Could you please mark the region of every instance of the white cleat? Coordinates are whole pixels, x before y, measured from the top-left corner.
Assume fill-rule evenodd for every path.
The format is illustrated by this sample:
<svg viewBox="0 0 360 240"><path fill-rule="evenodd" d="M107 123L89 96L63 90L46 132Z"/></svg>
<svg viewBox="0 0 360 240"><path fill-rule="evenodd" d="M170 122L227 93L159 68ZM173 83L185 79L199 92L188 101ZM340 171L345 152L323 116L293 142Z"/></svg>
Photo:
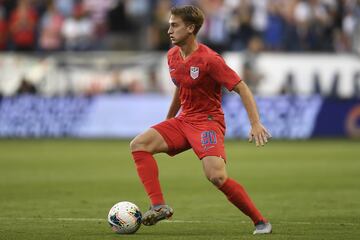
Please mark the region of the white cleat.
<svg viewBox="0 0 360 240"><path fill-rule="evenodd" d="M255 227L255 231L253 233L254 235L259 234L268 234L272 233L272 225L268 222L264 223L262 222L258 224Z"/></svg>

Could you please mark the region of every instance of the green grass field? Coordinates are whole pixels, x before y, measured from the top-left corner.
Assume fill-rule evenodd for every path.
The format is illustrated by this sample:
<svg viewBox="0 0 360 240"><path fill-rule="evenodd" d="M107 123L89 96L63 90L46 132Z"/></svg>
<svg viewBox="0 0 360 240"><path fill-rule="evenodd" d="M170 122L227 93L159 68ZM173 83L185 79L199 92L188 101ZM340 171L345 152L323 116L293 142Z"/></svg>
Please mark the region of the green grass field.
<svg viewBox="0 0 360 240"><path fill-rule="evenodd" d="M141 227L136 234L121 236L111 232L105 219L111 206L118 201L127 200L136 203L143 211L148 208L149 203L138 178L128 148L128 141L108 140L0 140L0 239L33 240L46 239L193 239L318 239L360 239L360 142L345 140L279 141L273 141L263 148L258 148L244 141L227 141L228 169L230 175L244 185L258 207L272 222L274 234L266 236L252 236L253 227L250 221L228 202L225 197L206 180L202 173L201 164L191 150L172 158L161 154L157 156L164 193L168 203L176 210L172 221L161 222L153 227Z"/></svg>

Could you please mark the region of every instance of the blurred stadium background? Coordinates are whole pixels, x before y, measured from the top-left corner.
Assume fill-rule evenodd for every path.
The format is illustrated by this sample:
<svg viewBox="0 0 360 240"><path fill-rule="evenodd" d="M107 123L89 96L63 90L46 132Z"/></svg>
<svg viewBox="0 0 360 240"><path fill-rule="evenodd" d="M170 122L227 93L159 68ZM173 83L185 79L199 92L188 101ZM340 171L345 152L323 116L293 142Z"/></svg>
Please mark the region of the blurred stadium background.
<svg viewBox="0 0 360 240"><path fill-rule="evenodd" d="M169 8L176 4L197 4L205 11L207 18L198 39L221 53L229 65L242 76L256 95L263 120L276 138L306 139L312 137L359 137L360 95L360 3L356 0L204 0L200 1L140 0L20 0L16 1L0 0L0 97L0 137L106 137L127 138L135 135L165 117L174 86L169 79L166 61L166 50L170 48L167 33ZM249 128L244 111L238 98L225 91L224 104L229 138L245 137Z"/></svg>
<svg viewBox="0 0 360 240"><path fill-rule="evenodd" d="M360 153L360 0L0 0L0 239L113 239L112 235L100 219L105 217L109 208L118 200L133 200L144 210L148 203L135 173L128 148L129 139L165 118L170 103L174 86L169 77L165 52L171 47L167 35L169 9L176 4L196 4L202 8L207 17L198 39L223 55L225 60L247 83L255 94L262 120L274 137L274 141L258 152L240 140L246 138L249 128L246 113L238 96L224 90L223 103L227 125L227 143L232 175L246 185L257 203L271 218L277 232L268 239L359 239L360 195L359 191ZM223 200L200 176L200 169L193 154L188 152L176 157L183 161L170 161L165 156L159 155L160 168L167 168L162 173L165 191L169 190L169 199L178 211L174 225L161 224L162 230L142 229L133 239L180 239L179 232L187 239L238 239L238 234L247 236L252 228L245 220L237 227L237 213L228 205L223 210ZM201 195L187 198L191 190L183 187L192 186ZM199 168L198 175L189 172L183 162L194 168ZM208 220L209 215L219 219L217 223ZM199 196L207 196L205 203ZM199 209L188 209L195 204ZM20 221L22 230L16 229Z"/></svg>

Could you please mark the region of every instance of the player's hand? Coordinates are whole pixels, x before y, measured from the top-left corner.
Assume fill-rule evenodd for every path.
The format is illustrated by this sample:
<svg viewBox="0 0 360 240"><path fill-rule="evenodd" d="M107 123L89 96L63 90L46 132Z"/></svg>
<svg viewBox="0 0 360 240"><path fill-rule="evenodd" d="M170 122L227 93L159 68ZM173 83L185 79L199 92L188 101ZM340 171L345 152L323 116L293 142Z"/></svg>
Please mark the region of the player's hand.
<svg viewBox="0 0 360 240"><path fill-rule="evenodd" d="M255 139L255 143L257 147L265 145L271 137L271 135L267 129L260 123L255 123L257 124L252 125L249 135L249 142L253 142Z"/></svg>

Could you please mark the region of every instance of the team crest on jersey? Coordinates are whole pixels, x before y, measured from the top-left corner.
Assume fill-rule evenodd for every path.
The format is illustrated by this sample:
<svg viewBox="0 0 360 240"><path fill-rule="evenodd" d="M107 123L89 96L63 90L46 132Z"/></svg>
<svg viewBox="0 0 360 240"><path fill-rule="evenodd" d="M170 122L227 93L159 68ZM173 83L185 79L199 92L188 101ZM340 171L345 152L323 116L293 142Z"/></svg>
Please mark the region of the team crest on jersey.
<svg viewBox="0 0 360 240"><path fill-rule="evenodd" d="M191 78L195 80L197 77L198 79L199 73L199 67L195 67L191 66L190 69L190 74Z"/></svg>

